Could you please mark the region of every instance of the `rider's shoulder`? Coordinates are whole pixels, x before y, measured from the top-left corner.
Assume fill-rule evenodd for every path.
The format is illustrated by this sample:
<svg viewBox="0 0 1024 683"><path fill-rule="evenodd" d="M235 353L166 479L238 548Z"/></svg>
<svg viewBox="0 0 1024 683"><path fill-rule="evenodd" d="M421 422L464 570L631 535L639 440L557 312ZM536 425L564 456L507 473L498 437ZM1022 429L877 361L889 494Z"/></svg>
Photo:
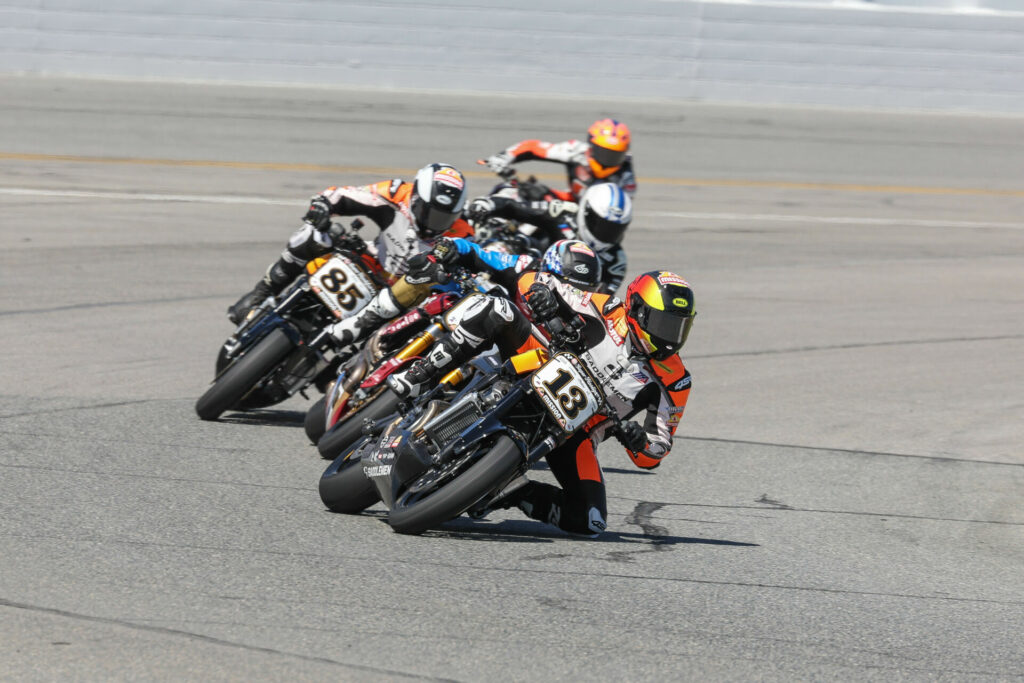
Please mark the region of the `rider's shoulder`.
<svg viewBox="0 0 1024 683"><path fill-rule="evenodd" d="M660 360L651 359L649 365L673 398L677 394L681 394L689 390L691 383L691 377L682 360L678 354L674 354L666 359Z"/></svg>
<svg viewBox="0 0 1024 683"><path fill-rule="evenodd" d="M413 187L412 183L403 181L399 178L377 182L371 186L373 193L390 202L397 204L402 203L410 197Z"/></svg>

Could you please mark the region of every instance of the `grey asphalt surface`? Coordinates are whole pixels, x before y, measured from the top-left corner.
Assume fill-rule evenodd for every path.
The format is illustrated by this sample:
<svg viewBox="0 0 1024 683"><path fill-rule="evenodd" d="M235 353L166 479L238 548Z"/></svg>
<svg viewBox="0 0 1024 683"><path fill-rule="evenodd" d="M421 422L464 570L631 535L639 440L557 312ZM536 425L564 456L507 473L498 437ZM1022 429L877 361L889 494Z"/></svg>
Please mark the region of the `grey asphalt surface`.
<svg viewBox="0 0 1024 683"><path fill-rule="evenodd" d="M623 102L0 78L0 625L1 679L506 680L1007 680L1024 674L1024 120ZM355 518L325 512L315 490L325 465L301 432L306 399L208 424L195 418L192 405L212 377L215 350L230 331L223 309L256 281L296 226L306 198L328 185L363 183L442 158L474 171L473 160L526 136L557 140L581 134L598 114L615 114L632 125L640 183L636 218L626 240L633 275L660 266L681 272L695 287L699 314L684 355L695 383L671 456L655 473L636 470L616 444L599 449L608 485L611 530L597 541L579 541L509 510L478 523L464 518L419 538L390 532L378 508ZM482 172L470 182L482 194L492 181Z"/></svg>

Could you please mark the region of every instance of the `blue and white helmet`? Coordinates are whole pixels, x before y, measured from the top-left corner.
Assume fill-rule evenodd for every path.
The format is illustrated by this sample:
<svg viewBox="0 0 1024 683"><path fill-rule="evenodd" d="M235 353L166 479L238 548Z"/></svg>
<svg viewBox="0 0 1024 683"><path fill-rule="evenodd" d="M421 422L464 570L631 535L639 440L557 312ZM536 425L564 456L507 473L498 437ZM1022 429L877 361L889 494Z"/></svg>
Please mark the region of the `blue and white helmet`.
<svg viewBox="0 0 1024 683"><path fill-rule="evenodd" d="M553 244L545 251L542 261L541 270L552 274L580 289L595 291L601 283L601 263L593 249L581 240L559 240Z"/></svg>
<svg viewBox="0 0 1024 683"><path fill-rule="evenodd" d="M580 200L580 208L577 215L577 231L580 238L597 250L602 251L620 243L632 219L632 202L629 196L615 183L601 183L590 186Z"/></svg>

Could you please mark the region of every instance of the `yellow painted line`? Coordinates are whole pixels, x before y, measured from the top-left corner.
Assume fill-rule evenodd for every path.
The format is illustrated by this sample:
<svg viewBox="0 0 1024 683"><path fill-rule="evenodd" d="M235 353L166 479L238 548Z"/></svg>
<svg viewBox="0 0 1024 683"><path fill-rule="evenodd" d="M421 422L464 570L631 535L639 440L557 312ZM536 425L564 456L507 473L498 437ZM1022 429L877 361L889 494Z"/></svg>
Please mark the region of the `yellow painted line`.
<svg viewBox="0 0 1024 683"><path fill-rule="evenodd" d="M417 169L377 166L328 165L300 163L165 159L38 154L0 152L0 161L52 162L150 166L222 168L246 170L294 171L343 174L362 174L389 177L401 177L411 175ZM876 185L844 183L772 181L745 179L674 178L639 177L638 185L662 185L688 187L727 187L871 193L1024 197L1024 190L1005 189L891 185ZM558 173L536 173L536 178L547 181L565 180L565 175ZM492 173L483 171L465 171L468 177L497 179Z"/></svg>

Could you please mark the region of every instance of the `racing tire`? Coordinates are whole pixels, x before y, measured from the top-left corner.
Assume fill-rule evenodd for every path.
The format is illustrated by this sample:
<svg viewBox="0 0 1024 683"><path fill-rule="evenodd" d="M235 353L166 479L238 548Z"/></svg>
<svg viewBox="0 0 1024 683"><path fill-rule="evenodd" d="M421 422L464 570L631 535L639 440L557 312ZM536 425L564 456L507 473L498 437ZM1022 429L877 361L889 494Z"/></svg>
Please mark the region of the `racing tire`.
<svg viewBox="0 0 1024 683"><path fill-rule="evenodd" d="M359 458L345 460L340 456L323 474L319 483L319 495L325 506L333 512L348 514L358 514L381 500L376 488L363 472Z"/></svg>
<svg viewBox="0 0 1024 683"><path fill-rule="evenodd" d="M523 452L508 436L501 436L484 456L451 481L427 496L418 499L407 507L400 497L388 514L388 522L394 531L404 534L419 534L456 517L515 476L523 461Z"/></svg>
<svg viewBox="0 0 1024 683"><path fill-rule="evenodd" d="M322 396L307 410L304 422L304 429L307 436L312 444L317 444L326 431L325 418L324 414L326 401L326 396Z"/></svg>
<svg viewBox="0 0 1024 683"><path fill-rule="evenodd" d="M195 405L196 414L203 420L216 420L224 412L239 403L253 388L258 382L279 364L296 346L282 329L275 329L258 342L253 348L214 380L213 384L198 400Z"/></svg>
<svg viewBox="0 0 1024 683"><path fill-rule="evenodd" d="M349 447L362 438L363 434L363 423L365 419L377 421L397 412L402 399L389 388L385 388L379 395L368 401L357 410L346 415L343 420L338 422L319 439L317 447L322 457L326 459L333 459L340 455Z"/></svg>

